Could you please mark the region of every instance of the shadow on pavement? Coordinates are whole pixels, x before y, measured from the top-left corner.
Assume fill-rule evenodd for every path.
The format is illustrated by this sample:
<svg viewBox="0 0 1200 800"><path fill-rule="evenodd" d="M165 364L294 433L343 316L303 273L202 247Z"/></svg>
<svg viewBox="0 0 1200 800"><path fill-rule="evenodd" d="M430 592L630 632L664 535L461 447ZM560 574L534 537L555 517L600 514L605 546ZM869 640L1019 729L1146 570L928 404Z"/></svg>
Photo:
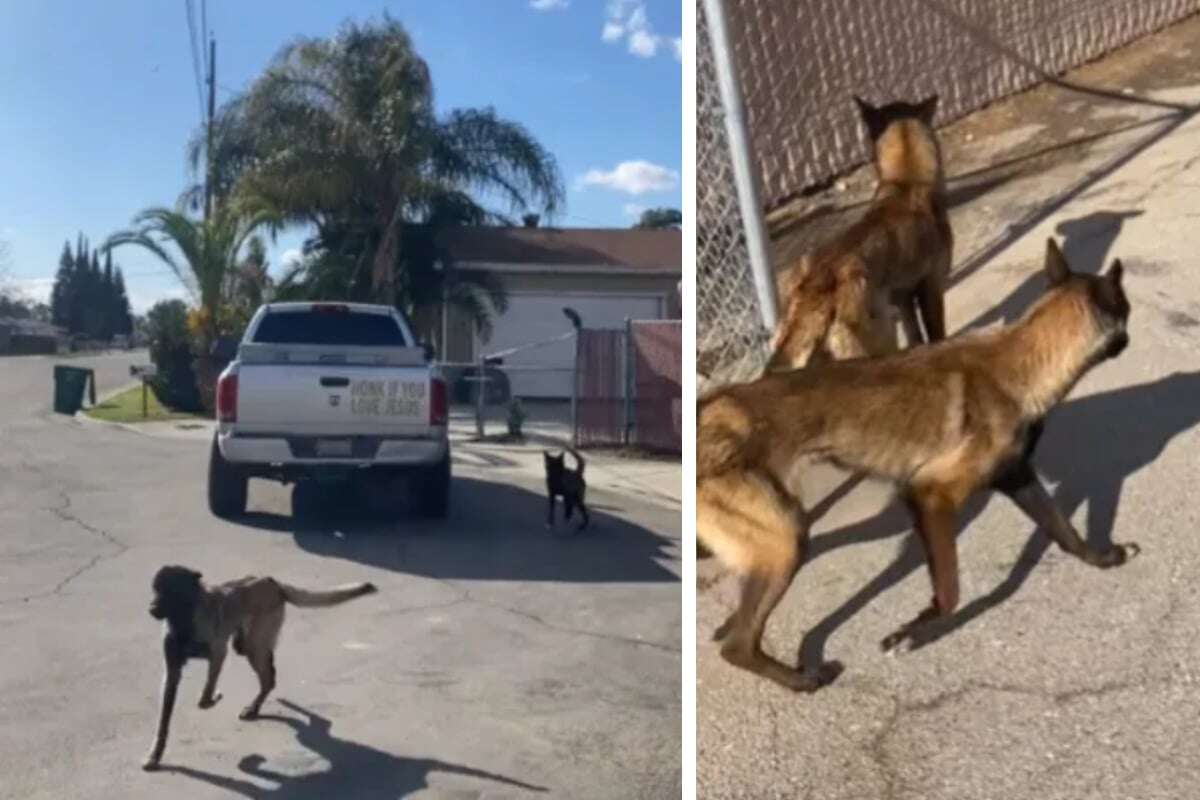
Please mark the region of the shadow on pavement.
<svg viewBox="0 0 1200 800"><path fill-rule="evenodd" d="M247 755L239 761L238 768L245 776L278 784L274 789L244 778L218 774L183 766L163 765L162 771L183 775L254 800L280 798L292 800L325 800L335 798L362 798L366 800L405 797L429 787L428 776L434 772L468 777L534 792L546 792L546 788L481 770L431 759L402 757L331 735L331 721L284 699L279 699L279 703L302 716L261 715L260 720L280 722L293 728L299 744L330 765L327 770L300 774L281 773L264 767L265 759L260 755Z"/></svg>
<svg viewBox="0 0 1200 800"><path fill-rule="evenodd" d="M299 483L292 489L292 516L258 511L241 516L239 523L258 529L291 534L302 551L421 576L444 579L556 581L569 582L675 582L680 578L661 563L674 560L675 541L601 510L610 506L591 505L591 524L579 533L572 524L564 526L560 502L555 530L545 528L546 496L506 483L454 477L449 518L445 520L426 520L407 515L391 522L366 514L354 494L311 483Z"/></svg>

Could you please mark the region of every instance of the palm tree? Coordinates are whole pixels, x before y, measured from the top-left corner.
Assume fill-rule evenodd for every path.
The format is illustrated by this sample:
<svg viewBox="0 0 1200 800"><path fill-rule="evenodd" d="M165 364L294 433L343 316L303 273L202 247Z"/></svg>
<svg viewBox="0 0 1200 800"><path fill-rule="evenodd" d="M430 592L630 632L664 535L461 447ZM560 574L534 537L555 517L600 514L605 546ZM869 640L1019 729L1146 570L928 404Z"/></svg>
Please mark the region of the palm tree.
<svg viewBox="0 0 1200 800"><path fill-rule="evenodd" d="M246 241L257 228L274 219L263 210L255 214L240 214L232 206L218 206L208 221L193 219L183 211L157 207L144 210L133 219L132 227L112 234L102 248L107 251L126 245L136 245L152 253L174 273L202 312L204 345L211 342L222 332L222 315L227 299L226 288L239 263L239 254Z"/></svg>
<svg viewBox="0 0 1200 800"><path fill-rule="evenodd" d="M404 224L398 236L399 245L397 295L402 301L396 304L409 315L418 329L429 333L434 321L432 311L444 302L464 312L475 324L485 340L490 337L495 317L507 311L508 297L502 281L494 272L460 270L444 244L454 226L485 224L492 220L469 198L459 194L449 193L433 200L426 214L417 222ZM275 298L282 300L339 300L369 302L374 296L366 257L372 252L369 231L348 221L328 222L323 231L307 243L303 259L283 275L275 287Z"/></svg>
<svg viewBox="0 0 1200 800"><path fill-rule="evenodd" d="M229 277L229 286L226 294L229 302L244 307L252 313L268 299L275 285L269 273L266 255L266 247L261 237L256 234L247 239L246 254Z"/></svg>
<svg viewBox="0 0 1200 800"><path fill-rule="evenodd" d="M426 225L450 196L470 213L459 215L476 221L493 220L534 207L551 216L562 204L564 193L555 159L520 124L500 118L493 109L461 109L439 117L434 110L431 75L401 24L385 16L380 23L347 24L331 39L302 38L285 47L247 92L222 108L217 125L215 194L229 193L251 207L266 208L288 222L312 225L317 231L303 272L328 284L331 280L346 291L369 291L374 299L406 305L429 296L428 286L415 287L415 275L396 277L409 265L404 256L405 232L411 225ZM197 136L192 145L193 163L198 163L205 143ZM487 209L475 197L486 197L499 206ZM441 278L434 281L440 299Z"/></svg>

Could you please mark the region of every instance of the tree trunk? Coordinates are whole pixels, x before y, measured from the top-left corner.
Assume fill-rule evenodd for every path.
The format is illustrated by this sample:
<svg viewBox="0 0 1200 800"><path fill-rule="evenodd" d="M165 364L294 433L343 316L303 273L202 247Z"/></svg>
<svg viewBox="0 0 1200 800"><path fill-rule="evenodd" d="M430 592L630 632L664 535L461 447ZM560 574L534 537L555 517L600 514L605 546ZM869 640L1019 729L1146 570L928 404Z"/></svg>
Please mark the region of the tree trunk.
<svg viewBox="0 0 1200 800"><path fill-rule="evenodd" d="M398 201L389 208L385 207L384 212L379 216L382 227L382 234L379 246L376 251L372 268L372 287L376 302L394 306L396 302L396 291L395 268L398 251L398 225L401 208Z"/></svg>

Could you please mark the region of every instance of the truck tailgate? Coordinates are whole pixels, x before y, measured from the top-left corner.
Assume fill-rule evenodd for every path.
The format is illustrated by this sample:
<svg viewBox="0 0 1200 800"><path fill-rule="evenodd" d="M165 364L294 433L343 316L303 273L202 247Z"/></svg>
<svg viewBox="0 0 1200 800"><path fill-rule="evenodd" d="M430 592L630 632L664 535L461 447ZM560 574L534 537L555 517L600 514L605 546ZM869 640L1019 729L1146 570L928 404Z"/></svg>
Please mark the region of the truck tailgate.
<svg viewBox="0 0 1200 800"><path fill-rule="evenodd" d="M290 434L419 437L432 435L430 423L430 370L425 367L404 367L342 363L316 364L278 363L255 363L252 359L238 370L237 424L239 432L252 433L286 432Z"/></svg>

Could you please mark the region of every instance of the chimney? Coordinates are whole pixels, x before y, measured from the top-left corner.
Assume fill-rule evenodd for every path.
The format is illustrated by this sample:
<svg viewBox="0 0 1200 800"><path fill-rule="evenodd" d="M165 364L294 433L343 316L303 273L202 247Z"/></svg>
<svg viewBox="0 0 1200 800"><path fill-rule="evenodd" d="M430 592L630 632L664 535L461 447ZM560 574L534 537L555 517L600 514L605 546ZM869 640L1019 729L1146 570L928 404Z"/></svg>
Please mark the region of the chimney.
<svg viewBox="0 0 1200 800"><path fill-rule="evenodd" d="M527 214L523 216L523 223L525 228L537 228L539 225L540 215L536 214Z"/></svg>

